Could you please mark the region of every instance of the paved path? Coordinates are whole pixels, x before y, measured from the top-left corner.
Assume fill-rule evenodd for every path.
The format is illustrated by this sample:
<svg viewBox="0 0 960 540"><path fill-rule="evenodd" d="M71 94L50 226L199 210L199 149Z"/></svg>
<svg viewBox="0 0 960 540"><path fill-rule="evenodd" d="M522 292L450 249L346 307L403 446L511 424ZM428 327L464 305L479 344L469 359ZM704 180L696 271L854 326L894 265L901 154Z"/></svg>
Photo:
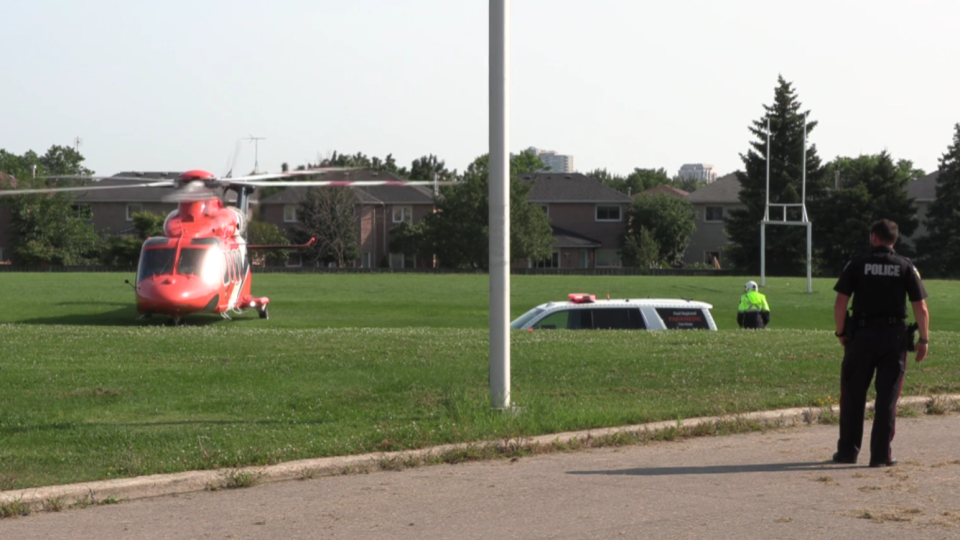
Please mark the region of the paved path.
<svg viewBox="0 0 960 540"><path fill-rule="evenodd" d="M89 508L0 520L0 539L311 539L315 538L482 539L504 538L545 539L635 538L656 539L717 538L807 539L820 538L960 539L960 414L900 419L894 449L901 466L882 469L828 463L837 437L837 426L794 427L760 433L706 438L497 461L272 483L245 489L164 496Z"/></svg>

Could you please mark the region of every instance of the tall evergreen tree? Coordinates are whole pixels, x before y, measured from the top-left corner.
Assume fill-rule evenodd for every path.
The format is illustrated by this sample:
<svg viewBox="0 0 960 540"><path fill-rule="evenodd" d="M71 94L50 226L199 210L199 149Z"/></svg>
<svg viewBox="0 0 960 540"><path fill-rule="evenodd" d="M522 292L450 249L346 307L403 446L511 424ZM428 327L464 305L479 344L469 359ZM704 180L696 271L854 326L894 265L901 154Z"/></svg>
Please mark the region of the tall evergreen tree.
<svg viewBox="0 0 960 540"><path fill-rule="evenodd" d="M931 203L924 222L928 230L928 234L917 241L918 255L918 265L925 274L941 276L956 276L960 271L960 122L955 127L953 143L939 161L935 201Z"/></svg>
<svg viewBox="0 0 960 540"><path fill-rule="evenodd" d="M732 210L726 224L732 245L728 249L728 258L736 268L759 274L760 266L760 230L765 211L767 152L767 119L770 119L770 203L793 204L801 202L802 184L804 127L805 117L792 85L780 76L772 105L764 105L765 115L752 123L749 131L756 137L746 155L740 154L746 171L736 173L742 188L738 197L747 209ZM766 251L767 273L784 275L804 273L806 264L806 232L803 226L768 226L766 234ZM815 145L809 145L806 154L806 196L808 205L822 198L826 192L823 170ZM798 220L800 216L799 208L791 208L787 213L788 220ZM773 220L782 219L782 208L773 208L769 217ZM806 122L807 138L817 125L816 121ZM815 231L819 224L813 223Z"/></svg>
<svg viewBox="0 0 960 540"><path fill-rule="evenodd" d="M835 187L829 195L810 208L814 227L814 246L817 252L818 266L833 275L839 275L845 264L854 256L869 249L867 229L877 219L890 219L899 225L901 239L914 233L919 223L915 217L916 207L906 190L908 184L924 172L915 169L909 160L899 160L896 164L886 151L876 155L866 155L855 158L839 157L825 167L825 178L838 180L839 188ZM902 240L895 246L899 253L912 257L912 246Z"/></svg>

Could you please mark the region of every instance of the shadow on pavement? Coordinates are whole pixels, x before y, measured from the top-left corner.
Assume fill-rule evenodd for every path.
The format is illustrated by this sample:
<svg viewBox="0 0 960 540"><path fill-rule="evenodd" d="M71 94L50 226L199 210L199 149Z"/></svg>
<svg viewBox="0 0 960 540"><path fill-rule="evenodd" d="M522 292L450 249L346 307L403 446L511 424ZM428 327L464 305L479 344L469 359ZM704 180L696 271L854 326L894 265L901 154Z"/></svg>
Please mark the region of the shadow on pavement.
<svg viewBox="0 0 960 540"><path fill-rule="evenodd" d="M725 465L682 467L638 468L614 470L584 471L570 471L566 474L577 475L617 475L650 476L688 475L742 473L759 472L780 472L797 471L801 472L825 470L838 470L858 468L850 465L841 465L830 460L821 462L779 463L735 465Z"/></svg>

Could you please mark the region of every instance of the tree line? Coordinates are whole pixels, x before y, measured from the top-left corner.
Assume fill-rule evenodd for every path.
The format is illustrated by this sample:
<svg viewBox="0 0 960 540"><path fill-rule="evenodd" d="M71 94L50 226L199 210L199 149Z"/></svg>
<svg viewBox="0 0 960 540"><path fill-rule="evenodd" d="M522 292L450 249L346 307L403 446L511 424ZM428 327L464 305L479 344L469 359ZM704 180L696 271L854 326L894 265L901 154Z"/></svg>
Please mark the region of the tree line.
<svg viewBox="0 0 960 540"><path fill-rule="evenodd" d="M819 274L837 274L851 257L867 249L866 231L870 223L884 217L898 223L902 237L913 235L919 226L916 203L907 195L907 186L925 173L907 159L895 159L888 151L854 157L841 156L823 164L814 143L806 148L806 199L809 218L813 223L814 264ZM297 170L336 166L388 171L403 179L455 181L453 185L441 187L435 211L416 223L402 223L391 232L390 252L434 258L441 267L486 269L488 265L488 155L479 156L460 174L432 153L413 160L409 167L399 165L390 153L385 158L335 152L328 158L297 166ZM766 193L768 119L770 128L770 202L777 204L800 203L805 131L809 142L817 124L803 108L792 85L780 76L772 102L749 128L754 138L741 158L744 170L736 171L743 208L730 211L724 219L730 242L723 255L726 265L750 273L759 273L760 229ZM2 200L11 210L14 255L19 264L135 264L141 239L160 232L163 216L141 215L134 222L135 235L115 238L109 231L96 232L68 194L9 197ZM660 195L636 197L627 214L628 228L621 241L622 264L637 267L680 267L698 218L688 200ZM899 242L897 251L914 258L927 276L954 276L960 272L960 213L960 127L957 123L952 143L939 161L935 201L930 206L924 223L928 233L914 243ZM309 260L344 266L359 257L359 236L353 215L356 198L350 188L310 189L298 209L297 241L313 236L320 240L308 255ZM511 258L541 260L552 255L552 233L547 216L536 206L525 203L532 185L518 177L547 169L534 153L526 151L511 157ZM17 178L20 188L32 186L32 177L93 173L83 166L84 157L73 148L55 145L42 155L29 151L19 156L0 149L0 172ZM803 227L767 227L767 271L772 274L797 275L805 273L806 241ZM691 192L703 187L697 180L670 177L664 169L636 168L625 176L599 168L585 174L619 192L637 194L663 184ZM288 240L278 228L255 219L249 226L249 243L282 244ZM286 259L286 252L264 254L277 264ZM797 221L799 209L789 208L786 218Z"/></svg>
<svg viewBox="0 0 960 540"><path fill-rule="evenodd" d="M875 154L852 157L841 156L826 164L821 162L814 143L806 148L806 206L812 226L813 246L813 265L820 275L837 275L852 257L869 250L867 229L877 219L890 219L899 225L901 238L913 235L919 227L916 201L909 197L907 186L926 174L909 160L895 158L885 150ZM745 154L740 155L745 169L736 173L742 188L738 197L744 208L731 211L725 219L730 244L726 252L727 263L752 274L760 271L760 222L764 218L767 170L767 123L769 119L770 203L795 204L801 202L805 127L808 141L818 125L802 107L793 85L780 75L772 104L764 106L764 114L749 127L754 138ZM939 161L935 200L931 203L924 224L928 232L913 244L902 240L894 247L898 252L914 259L925 276L956 276L960 256L957 234L960 230L960 215L956 211L960 202L960 124L956 124L952 143ZM776 275L803 275L806 263L806 232L803 227L775 226L766 230L766 272ZM788 208L787 220L800 220L800 208ZM771 219L780 219L782 209L771 209Z"/></svg>

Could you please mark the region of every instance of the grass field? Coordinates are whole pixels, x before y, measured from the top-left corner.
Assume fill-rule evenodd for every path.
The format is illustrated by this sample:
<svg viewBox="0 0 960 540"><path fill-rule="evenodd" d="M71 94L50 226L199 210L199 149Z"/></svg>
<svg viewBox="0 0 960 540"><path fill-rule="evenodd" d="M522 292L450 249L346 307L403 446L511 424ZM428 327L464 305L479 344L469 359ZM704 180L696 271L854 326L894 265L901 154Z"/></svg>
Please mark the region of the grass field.
<svg viewBox="0 0 960 540"><path fill-rule="evenodd" d="M0 274L0 490L162 472L271 463L311 457L397 449L790 406L821 406L835 401L841 350L832 334L833 280L814 281L814 294L806 294L804 279L769 279L766 291L773 309L773 331L736 332L734 312L743 278L513 276L512 308L515 316L543 301L565 299L567 292L588 292L611 297L690 297L712 303L720 332L516 332L513 337L512 364L513 399L525 412L511 416L490 411L487 381L487 276L478 275L256 275L253 293L272 297L271 320L261 321L252 312L229 322L210 316L193 318L182 328L135 320L132 292L123 274ZM957 282L927 282L933 325L931 359L909 368L904 394L960 392L959 288Z"/></svg>

